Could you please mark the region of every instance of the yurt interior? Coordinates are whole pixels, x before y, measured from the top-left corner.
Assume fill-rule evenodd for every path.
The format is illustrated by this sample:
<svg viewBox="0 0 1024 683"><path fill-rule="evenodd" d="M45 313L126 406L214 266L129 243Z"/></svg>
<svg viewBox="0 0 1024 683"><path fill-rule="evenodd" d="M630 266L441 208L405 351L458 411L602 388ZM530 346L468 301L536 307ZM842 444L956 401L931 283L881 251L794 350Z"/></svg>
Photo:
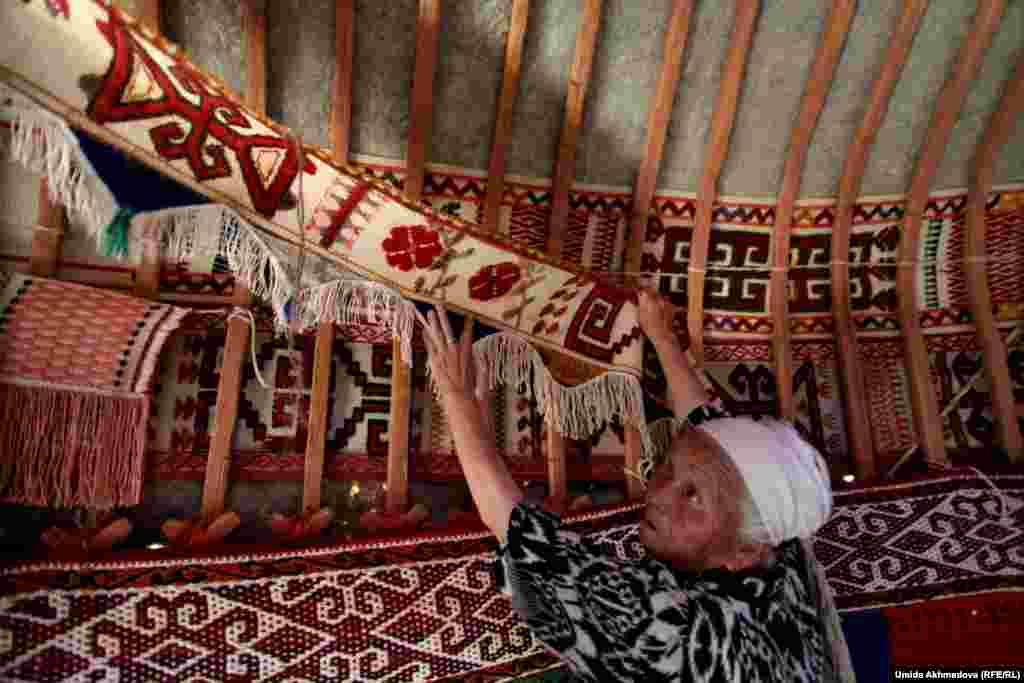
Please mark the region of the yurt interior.
<svg viewBox="0 0 1024 683"><path fill-rule="evenodd" d="M471 324L479 387L497 452L527 496L623 558L643 556L636 532L651 471L685 424L671 412L665 372L638 321L637 291L654 289L674 306L674 331L714 403L739 416L789 421L826 459L832 480L833 514L812 540L838 608L859 681L887 681L897 667L1024 667L1024 63L1024 0L6 0L0 16L0 681L562 681L571 673L523 624L493 574L498 543L475 507L431 373L420 315L443 305L457 329Z"/></svg>

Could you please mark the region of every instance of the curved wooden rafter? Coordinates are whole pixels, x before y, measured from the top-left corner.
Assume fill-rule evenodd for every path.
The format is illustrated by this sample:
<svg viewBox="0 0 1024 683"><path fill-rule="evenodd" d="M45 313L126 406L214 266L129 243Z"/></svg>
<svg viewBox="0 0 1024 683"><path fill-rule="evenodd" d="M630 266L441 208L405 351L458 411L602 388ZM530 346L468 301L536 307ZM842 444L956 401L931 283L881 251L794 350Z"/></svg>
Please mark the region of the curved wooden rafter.
<svg viewBox="0 0 1024 683"><path fill-rule="evenodd" d="M906 0L872 90L868 106L848 151L840 181L835 220L831 240L831 300L840 362L840 374L843 387L849 445L858 477L869 478L874 475L876 463L863 375L861 371L856 342L856 329L851 319L849 277L850 236L853 214L867 162L878 131L888 109L890 99L902 72L915 37L928 6L928 0Z"/></svg>
<svg viewBox="0 0 1024 683"><path fill-rule="evenodd" d="M65 208L51 201L48 180L44 177L39 182L36 224L33 229L31 254L29 267L32 275L39 277L53 277L57 270L65 236L67 223L67 214Z"/></svg>
<svg viewBox="0 0 1024 683"><path fill-rule="evenodd" d="M583 11L583 16L577 35L574 60L569 75L564 121L560 138L552 186L551 213L549 225L548 252L556 259L561 257L569 211L569 193L575 174L577 148L579 131L582 126L586 96L590 80L603 9L603 0L586 0ZM566 438L548 423L547 428L547 454L549 493L548 500L558 510L567 503Z"/></svg>
<svg viewBox="0 0 1024 683"><path fill-rule="evenodd" d="M233 317L228 320L222 364L217 390L215 421L204 480L200 518L196 527L210 527L225 514L225 502L233 434L237 418L245 351L249 342L249 325L242 317ZM261 10L255 0L247 0L245 4L246 24L245 42L248 57L246 77L246 104L253 106L266 106L266 39L265 20L257 16ZM248 306L251 302L251 294L236 283L235 305ZM261 114L265 109L257 109Z"/></svg>
<svg viewBox="0 0 1024 683"><path fill-rule="evenodd" d="M438 55L438 38L440 19L440 0L420 0L416 37L416 51L411 100L410 123L404 192L417 203L422 197L425 175L425 162L433 123L433 85Z"/></svg>
<svg viewBox="0 0 1024 683"><path fill-rule="evenodd" d="M490 157L485 200L480 222L486 229L497 233L499 225L501 204L504 192L505 154L512 130L512 119L519 87L524 37L528 23L529 9L529 0L513 0L512 12L507 40L502 86L498 101L494 135Z"/></svg>
<svg viewBox="0 0 1024 683"><path fill-rule="evenodd" d="M138 19L141 24L158 35L161 31L161 8L162 0L141 0L138 5L139 11Z"/></svg>
<svg viewBox="0 0 1024 683"><path fill-rule="evenodd" d="M321 322L317 328L305 454L302 513L294 519L288 519L284 525L279 519L278 524L285 527L293 538L319 533L331 518L330 512L321 508L322 483L327 430L329 426L328 407L335 330L332 322ZM351 94L354 47L354 4L352 0L337 0L336 9L335 75L330 123L330 137L334 156L344 163L348 161L351 120Z"/></svg>
<svg viewBox="0 0 1024 683"><path fill-rule="evenodd" d="M412 88L411 121L407 155L405 190L412 200L418 202L422 200L426 168L426 155L430 140L434 110L433 85L438 57L438 38L440 23L440 0L420 0L416 39L416 53ZM401 361L401 346L397 337L392 344L392 365L388 441L386 512L391 515L402 515L408 506L410 416L411 412L412 380L411 369Z"/></svg>
<svg viewBox="0 0 1024 683"><path fill-rule="evenodd" d="M1018 421L1007 359L1007 349L996 326L986 266L986 203L992 186L993 166L1002 148L1010 137L1018 116L1024 111L1024 49L1018 53L1015 70L1006 86L974 155L971 166L969 195L966 210L966 242L964 266L972 314L983 349L983 361L992 394L992 406L1002 446L1007 452L1011 461L1019 461L1024 453L1024 441Z"/></svg>
<svg viewBox="0 0 1024 683"><path fill-rule="evenodd" d="M333 102L330 115L330 136L333 153L341 163L347 163L350 151L352 112L352 95L354 48L354 0L336 0L335 14L336 20L335 45L335 75L333 91Z"/></svg>
<svg viewBox="0 0 1024 683"><path fill-rule="evenodd" d="M133 295L140 298L155 299L159 297L161 271L162 266L160 250L156 244L149 242L143 246L140 263L135 269L134 276ZM161 34L161 0L143 0L139 7L140 15L139 20L143 27L157 35Z"/></svg>
<svg viewBox="0 0 1024 683"><path fill-rule="evenodd" d="M586 0L583 11L583 17L577 33L574 59L569 75L564 120L559 141L552 185L550 225L547 249L554 258L561 258L569 210L569 194L575 175L577 150L579 133L583 123L586 96L591 78L594 55L603 12L603 0Z"/></svg>
<svg viewBox="0 0 1024 683"><path fill-rule="evenodd" d="M773 232L773 264L770 282L769 299L773 321L773 351L776 373L778 412L783 419L791 420L795 418L795 404L793 392L793 368L788 311L788 283L789 249L793 215L807 154L834 77L857 5L856 0L838 0L833 3L831 12L808 77L801 103L798 117L791 134L780 193L776 208Z"/></svg>
<svg viewBox="0 0 1024 683"><path fill-rule="evenodd" d="M930 465L943 467L948 464L944 440L943 426L931 377L929 357L920 325L918 303L918 259L921 227L932 181L944 156L947 144L960 114L972 80L979 70L985 53L998 27L1006 5L1005 0L980 0L970 30L952 64L951 71L935 104L923 146L919 153L907 196L900 243L896 284L899 300L899 316L905 349L910 394L917 440L923 447L926 460Z"/></svg>
<svg viewBox="0 0 1024 683"><path fill-rule="evenodd" d="M712 212L721 170L728 153L746 67L761 6L760 0L737 0L732 37L723 70L723 77L704 155L705 161L696 201L696 214L690 249L690 263L687 276L688 298L688 327L691 352L696 363L702 367L704 359L704 300L705 268L709 246Z"/></svg>
<svg viewBox="0 0 1024 683"><path fill-rule="evenodd" d="M678 84L681 78L684 58L694 6L693 0L676 0L665 39L663 65L649 114L644 157L638 172L633 197L629 234L631 238L624 261L627 273L641 270L643 245L650 211ZM628 472L638 472L642 450L640 434L635 428L627 427L625 431L625 465ZM635 499L643 496L643 487L639 479L627 475L626 484L628 498Z"/></svg>
<svg viewBox="0 0 1024 683"><path fill-rule="evenodd" d="M625 262L625 270L632 273L641 269L642 250L648 217L650 212L676 93L682 73L686 48L694 6L694 0L675 0L664 46L664 59L648 119L644 156L638 172L634 189L629 234L631 238Z"/></svg>

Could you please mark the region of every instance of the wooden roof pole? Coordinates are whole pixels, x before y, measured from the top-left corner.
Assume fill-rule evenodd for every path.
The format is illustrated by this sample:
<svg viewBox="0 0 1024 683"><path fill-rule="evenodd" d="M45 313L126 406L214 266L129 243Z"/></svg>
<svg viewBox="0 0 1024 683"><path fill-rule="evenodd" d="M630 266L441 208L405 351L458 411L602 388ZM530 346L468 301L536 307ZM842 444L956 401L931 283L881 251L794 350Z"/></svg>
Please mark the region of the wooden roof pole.
<svg viewBox="0 0 1024 683"><path fill-rule="evenodd" d="M259 113L266 113L267 92L266 83L267 77L266 54L266 25L265 6L258 0L244 0L242 4L243 18L243 26L246 38L246 92L245 103Z"/></svg>
<svg viewBox="0 0 1024 683"><path fill-rule="evenodd" d="M235 317L228 320L222 365L218 384L214 431L207 462L202 501L201 521L208 525L224 511L233 432L235 427L242 380L242 366L250 335L249 324L243 319ZM259 0L245 0L244 6L247 50L246 104L261 113L266 109L266 35L264 18L259 15ZM248 307L251 303L251 294L236 282L235 305Z"/></svg>
<svg viewBox="0 0 1024 683"><path fill-rule="evenodd" d="M1019 462L1024 454L1024 443L1018 421L1007 359L1006 347L996 326L986 268L986 201L992 185L993 166L1000 150L1012 134L1017 117L1024 111L1024 48L1018 52L1016 67L1002 94L972 161L970 186L966 211L966 244L964 264L972 313L983 348L983 360L993 396L993 410L998 426L1001 442L1012 462Z"/></svg>
<svg viewBox="0 0 1024 683"><path fill-rule="evenodd" d="M408 141L406 174L404 186L405 194L417 201L421 200L424 186L426 156L432 129L433 115L433 84L437 61L440 14L440 0L420 0L416 39L416 52L412 90L410 136Z"/></svg>
<svg viewBox="0 0 1024 683"><path fill-rule="evenodd" d="M850 449L858 476L865 479L874 476L876 463L865 389L856 343L856 329L851 318L848 261L852 220L866 165L878 130L885 116L893 90L898 82L915 37L928 6L928 0L906 0L872 90L865 114L849 148L840 182L835 221L831 241L832 310L835 323Z"/></svg>
<svg viewBox="0 0 1024 683"><path fill-rule="evenodd" d="M670 123L674 100L683 69L683 62L694 5L693 0L675 0L668 30L665 37L663 62L652 105L649 112L644 156L638 171L634 191L629 233L631 239L625 261L627 272L640 270L644 235L655 191L668 128Z"/></svg>
<svg viewBox="0 0 1024 683"><path fill-rule="evenodd" d="M684 57L694 5L693 0L675 0L669 26L665 39L663 63L651 108L649 113L644 157L638 173L633 196L632 212L629 233L631 237L625 261L625 271L634 272L641 270L643 244L649 214L653 199L666 137L678 84L681 78ZM625 464L628 471L638 472L642 451L640 433L636 428L627 426L625 430ZM627 497L631 499L643 497L644 490L641 482L632 476L626 476Z"/></svg>
<svg viewBox="0 0 1024 683"><path fill-rule="evenodd" d="M980 0L971 28L955 59L933 111L923 146L919 152L907 197L899 251L900 266L897 270L896 288L899 298L899 315L905 349L915 427L918 443L922 444L927 462L936 466L944 466L948 463L943 434L943 425L931 379L929 357L920 325L917 301L917 267L921 227L930 187L966 98L970 83L976 74L1005 9L1006 0Z"/></svg>
<svg viewBox="0 0 1024 683"><path fill-rule="evenodd" d="M405 191L413 201L422 200L425 174L426 153L430 138L433 114L433 83L437 60L440 13L440 0L420 0L417 34L416 60L414 71L410 136L408 146ZM392 343L392 374L387 472L386 512L393 514L404 513L408 507L410 419L411 411L411 369L402 362L400 341L396 338Z"/></svg>
<svg viewBox="0 0 1024 683"><path fill-rule="evenodd" d="M489 164L486 196L481 217L481 224L493 233L498 233L501 205L504 189L505 155L507 144L511 137L512 119L516 98L518 94L524 38L528 22L529 0L513 0L512 13L506 48L502 87L498 103L494 135Z"/></svg>
<svg viewBox="0 0 1024 683"><path fill-rule="evenodd" d="M141 259L133 274L134 280L132 291L133 296L154 300L159 298L160 282L162 263L159 244L151 239L144 239L142 245ZM140 15L137 20L146 28L156 34L161 34L161 0L143 0L139 7Z"/></svg>
<svg viewBox="0 0 1024 683"><path fill-rule="evenodd" d="M797 120L790 137L782 184L776 209L773 233L773 266L771 274L769 299L774 324L773 341L779 416L787 421L795 418L795 404L793 392L793 366L790 336L787 276L792 219L808 150L832 83L857 5L856 0L835 0L806 83Z"/></svg>
<svg viewBox="0 0 1024 683"><path fill-rule="evenodd" d="M320 511L326 436L329 425L328 411L335 329L333 322L321 322L317 329L304 465L304 478L302 511L305 516ZM342 164L348 161L351 119L351 92L354 49L354 0L336 0L336 25L335 76L330 125L330 136L334 155Z"/></svg>
<svg viewBox="0 0 1024 683"><path fill-rule="evenodd" d="M709 248L712 213L720 173L728 152L746 66L761 5L760 0L737 0L731 43L723 67L723 78L704 153L704 166L697 197L695 223L692 235L687 281L688 293L688 327L692 356L698 365L703 366L704 359L703 333L705 267Z"/></svg>
<svg viewBox="0 0 1024 683"><path fill-rule="evenodd" d="M324 462L326 433L329 427L328 408L332 363L332 352L334 340L334 324L329 322L323 322L318 326L315 345L311 392L307 430L307 441L305 453L302 513L308 515L315 513L321 509L322 478Z"/></svg>
<svg viewBox="0 0 1024 683"><path fill-rule="evenodd" d="M582 126L585 100L590 78L603 9L603 0L585 0L582 20L577 33L574 60L570 71L564 121L560 137L552 189L552 207L549 227L548 252L556 259L561 257L569 209L569 193L575 175L576 157L579 131ZM553 415L548 415L546 434L549 494L548 499L556 507L565 506L568 500L566 461L566 438L553 427ZM554 356L551 362L558 363L560 357Z"/></svg>
<svg viewBox="0 0 1024 683"><path fill-rule="evenodd" d="M49 193L49 180L44 176L39 182L37 219L33 234L29 268L32 276L51 278L56 273L66 231L67 215L64 207L52 202Z"/></svg>
<svg viewBox="0 0 1024 683"><path fill-rule="evenodd" d="M591 74L594 55L602 16L603 0L585 0L582 20L577 33L574 61L570 70L563 125L560 137L552 187L551 214L548 244L548 250L552 257L561 258L564 236L569 210L569 193L574 179L579 131L582 126L585 101Z"/></svg>
<svg viewBox="0 0 1024 683"><path fill-rule="evenodd" d="M241 389L243 364L250 333L248 321L236 317L228 320L222 363L218 383L214 425L206 467L203 489L200 520L203 525L209 525L225 511L231 451ZM250 302L249 292L241 288L237 293L235 304L245 306Z"/></svg>
<svg viewBox="0 0 1024 683"><path fill-rule="evenodd" d="M340 162L347 163L350 150L353 70L354 54L354 0L336 0L335 79L333 93L333 105L331 109L330 132L333 152Z"/></svg>

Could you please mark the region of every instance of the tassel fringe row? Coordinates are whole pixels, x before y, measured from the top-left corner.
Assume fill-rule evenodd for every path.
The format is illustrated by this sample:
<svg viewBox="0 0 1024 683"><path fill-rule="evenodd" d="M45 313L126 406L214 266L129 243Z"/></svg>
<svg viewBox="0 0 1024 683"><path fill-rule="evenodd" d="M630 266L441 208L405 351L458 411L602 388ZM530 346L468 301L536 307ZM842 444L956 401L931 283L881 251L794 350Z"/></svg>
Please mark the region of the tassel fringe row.
<svg viewBox="0 0 1024 683"><path fill-rule="evenodd" d="M377 283L352 279L340 279L317 286L301 290L298 295L297 316L302 330L307 330L325 322L332 322L342 325L354 325L365 324L386 326L392 331L392 335L400 340L402 360L407 365L412 365L412 343L415 320L415 306L392 289Z"/></svg>
<svg viewBox="0 0 1024 683"><path fill-rule="evenodd" d="M475 343L473 347L479 382L492 391L499 383L509 386L531 385L538 402L538 411L561 433L571 438L584 439L615 419L638 428L641 434L643 459L649 463L654 454L654 447L646 423L641 385L637 378L627 373L612 371L578 386L568 387L561 384L552 376L544 364L540 355L527 341L514 334L504 332L489 336Z"/></svg>
<svg viewBox="0 0 1024 683"><path fill-rule="evenodd" d="M125 397L36 386L23 386L0 382L0 499L31 505L63 508L79 506L99 510L139 504L144 474L144 454L149 406L149 396Z"/></svg>
<svg viewBox="0 0 1024 683"><path fill-rule="evenodd" d="M10 160L21 164L31 171L46 176L51 200L81 217L88 227L93 238L98 244L104 229L114 218L118 209L117 202L81 149L78 140L63 120L39 107L7 86L0 84L0 106L12 119L10 140L7 151Z"/></svg>
<svg viewBox="0 0 1024 683"><path fill-rule="evenodd" d="M38 419L9 421L8 425L22 424L15 439L0 426L0 445L8 446L0 456L0 495L38 504L55 504L43 498L43 491L58 489L61 506L104 498L122 504L120 496L137 501L141 479L141 451L144 429L108 429L97 400L50 391L36 396ZM493 389L499 382L511 386L532 383L541 412L558 431L572 438L585 438L615 418L640 428L643 447L642 474L648 475L657 449L645 424L642 389L636 376L613 371L577 387L564 387L551 376L539 355L524 339L509 333L500 333L476 342L473 349L485 384ZM167 209L135 216L129 241L130 253L138 255L145 242L159 242L167 260L187 261L197 256L224 256L233 275L258 298L268 301L275 311L275 325L280 333L289 331L288 303L296 290L281 259L235 211L217 203ZM10 88L0 85L0 98L13 119L9 158L48 178L51 198L83 217L98 245L118 211L118 204L83 153L75 136L61 119L41 109ZM403 362L411 365L415 307L386 285L342 278L298 291L296 317L303 330L329 320L343 324L383 324L400 340ZM87 445L77 434L61 435L62 418L52 430L40 423L63 411L75 412L75 421L86 418L97 428L81 432L107 435ZM147 402L121 398L114 408L106 407L130 423ZM139 461L128 470L104 473L102 486L95 478L105 458L118 453L120 463ZM18 405L13 395L23 393L6 385L0 391L0 415ZM84 483L75 486L67 471L76 448L85 455L78 472ZM33 457L12 460L13 447L22 441Z"/></svg>
<svg viewBox="0 0 1024 683"><path fill-rule="evenodd" d="M143 229L143 239L160 239L165 259L184 261L200 256L208 257L221 256L227 260L228 266L235 278L257 297L267 301L275 311L275 325L280 333L288 328L286 308L294 289L285 267L258 234L257 230L246 222L233 210L222 205L209 204L166 209L139 215L134 223L149 222Z"/></svg>

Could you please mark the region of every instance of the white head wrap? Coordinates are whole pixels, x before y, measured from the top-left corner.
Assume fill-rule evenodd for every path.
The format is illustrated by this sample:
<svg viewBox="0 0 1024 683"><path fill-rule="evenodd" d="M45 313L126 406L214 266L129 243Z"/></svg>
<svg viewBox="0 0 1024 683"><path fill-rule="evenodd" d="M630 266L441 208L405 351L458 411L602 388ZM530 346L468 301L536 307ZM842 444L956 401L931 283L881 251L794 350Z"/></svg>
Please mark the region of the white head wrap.
<svg viewBox="0 0 1024 683"><path fill-rule="evenodd" d="M769 536L769 543L776 545L792 538L808 539L823 525L831 513L832 499L830 480L826 463L818 451L804 440L790 423L773 420L754 421L748 418L726 418L712 420L700 425L699 429L714 438L734 462L746 485Z"/></svg>
<svg viewBox="0 0 1024 683"><path fill-rule="evenodd" d="M722 418L708 421L697 428L714 438L734 462L750 493L773 546L796 537L802 540L810 578L832 652L832 664L836 679L845 683L855 683L855 677L848 649L824 570L815 557L810 538L828 519L832 510L832 491L827 465L819 452L802 438L791 424L771 419L757 421L747 418Z"/></svg>

